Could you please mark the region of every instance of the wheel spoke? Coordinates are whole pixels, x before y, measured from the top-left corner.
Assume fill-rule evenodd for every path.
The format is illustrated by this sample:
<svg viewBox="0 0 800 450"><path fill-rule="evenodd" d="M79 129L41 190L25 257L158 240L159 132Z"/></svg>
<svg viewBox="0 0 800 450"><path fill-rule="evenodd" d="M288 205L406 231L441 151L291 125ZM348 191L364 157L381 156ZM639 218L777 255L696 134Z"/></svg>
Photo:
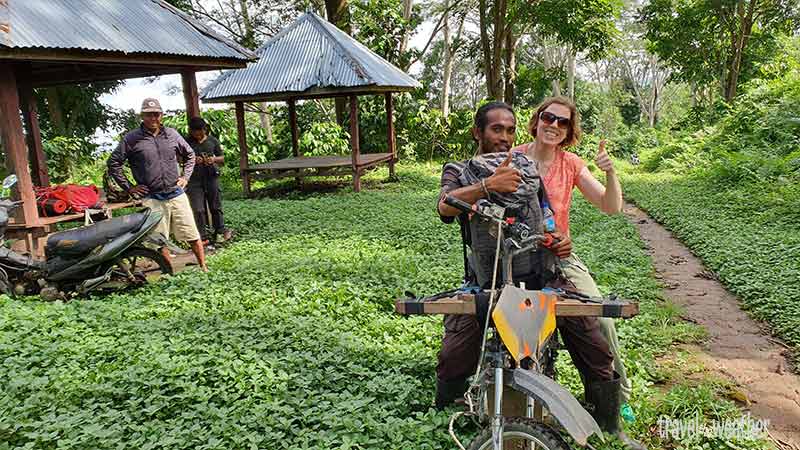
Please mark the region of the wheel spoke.
<svg viewBox="0 0 800 450"><path fill-rule="evenodd" d="M569 447L554 430L542 423L529 419L525 419L511 418L505 425L502 434L503 449L508 450L569 450ZM485 429L472 443L469 448L471 450L492 450L492 434L491 429Z"/></svg>

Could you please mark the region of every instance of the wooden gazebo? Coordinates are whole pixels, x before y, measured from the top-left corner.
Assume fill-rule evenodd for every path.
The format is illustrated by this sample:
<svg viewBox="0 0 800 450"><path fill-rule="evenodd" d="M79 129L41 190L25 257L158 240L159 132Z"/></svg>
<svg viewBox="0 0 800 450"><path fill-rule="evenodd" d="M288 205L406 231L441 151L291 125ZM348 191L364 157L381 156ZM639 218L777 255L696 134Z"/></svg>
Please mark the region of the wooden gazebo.
<svg viewBox="0 0 800 450"><path fill-rule="evenodd" d="M101 5L92 0L0 0L0 135L8 167L18 177L17 192L23 203L9 227L9 234L25 239L27 250L33 254L42 255L43 241L57 222L75 220L76 216L39 217L33 186L49 186L47 165L41 142L34 89L87 82L114 80L177 73L181 73L188 117L199 114L199 101L195 71L244 67L257 56L192 19L162 0L107 0ZM112 209L123 205L109 205Z"/></svg>
<svg viewBox="0 0 800 450"><path fill-rule="evenodd" d="M246 69L226 71L203 91L202 100L209 103L235 103L240 151L240 167L245 195L249 195L251 178L264 179L291 177L352 175L355 192L361 189L360 177L365 170L383 163L389 164L390 175L394 177L394 165L397 160L393 119L393 92L409 91L421 87L418 82L318 15L308 11L256 50L260 60L249 64ZM299 99L349 97L351 156L304 157L300 153L296 106ZM258 165L249 166L244 117L244 102L286 101L288 105L293 157ZM388 147L387 152L362 154L360 150L358 119L358 95L384 95L386 104Z"/></svg>

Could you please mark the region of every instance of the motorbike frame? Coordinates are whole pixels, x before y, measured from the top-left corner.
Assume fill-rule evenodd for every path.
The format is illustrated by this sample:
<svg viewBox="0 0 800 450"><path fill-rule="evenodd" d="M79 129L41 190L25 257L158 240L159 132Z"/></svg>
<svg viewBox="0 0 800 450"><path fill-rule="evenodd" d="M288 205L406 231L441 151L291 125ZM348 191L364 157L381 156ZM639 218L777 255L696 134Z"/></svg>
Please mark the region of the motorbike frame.
<svg viewBox="0 0 800 450"><path fill-rule="evenodd" d="M572 394L553 379L544 374L545 369L551 369L554 375L554 358L550 353L555 351L555 333L537 350L536 357L529 368L518 367L496 329L491 319L492 310L501 290L496 289L487 314L484 338L485 349L480 365L481 371L476 374L479 397L478 416L483 422L490 421L491 425L493 450L503 450L502 438L505 420L502 411L503 393L506 386L525 395L527 400L526 418L540 422L545 426L550 426L542 420L543 408L580 445L586 447L590 436L595 434L603 440L603 433L594 418L586 411ZM467 213L477 215L480 220L488 220L497 225L497 235L499 250L498 258L495 262L495 279L498 263L502 264L504 276L503 286L513 285L513 257L520 253L537 249L547 240L547 236L535 234L524 224L508 220L502 207L491 203L480 208L448 196L444 202ZM493 411L488 411L488 386L493 384ZM471 395L469 390L465 396Z"/></svg>

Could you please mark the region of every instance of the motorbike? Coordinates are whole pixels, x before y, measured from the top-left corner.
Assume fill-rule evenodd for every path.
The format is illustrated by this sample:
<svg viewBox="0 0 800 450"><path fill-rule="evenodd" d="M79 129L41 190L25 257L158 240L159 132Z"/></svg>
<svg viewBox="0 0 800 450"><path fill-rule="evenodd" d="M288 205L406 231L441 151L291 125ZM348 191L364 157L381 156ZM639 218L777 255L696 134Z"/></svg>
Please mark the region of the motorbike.
<svg viewBox="0 0 800 450"><path fill-rule="evenodd" d="M5 246L0 246L0 292L10 295L39 295L46 300L64 300L76 295L83 295L95 291L116 291L144 285L166 274L173 274L169 261L157 250L166 243L149 235L161 220L161 213L146 208L139 212L101 221L91 225L54 233L47 238L44 261L18 253ZM4 239L9 220L9 214L23 202L4 197L0 201L0 239ZM11 174L3 182L3 191L9 190L16 182L16 176Z"/></svg>
<svg viewBox="0 0 800 450"><path fill-rule="evenodd" d="M616 299L593 298L560 289L527 290L522 286L517 286L513 279L512 260L516 254L550 244L552 236L535 232L525 224L507 218L503 207L489 203L479 208L447 195L445 203L466 213L496 224L497 250L492 283L488 291L477 287L462 288L429 297L404 299L396 303L396 310L402 315L454 313L475 315L484 328L484 337L477 371L465 395L468 412L456 412L450 419L449 434L461 450L500 450L507 449L571 450L559 431L564 430L580 447L587 447L589 437L595 435L603 440L603 434L595 419L568 390L558 383L555 363L559 347L556 326L556 304L568 300L594 305L591 311L567 314L573 316L633 317L638 311L638 304ZM466 448L454 434L454 421L461 416L472 417L482 429ZM503 408L508 388L524 399L524 411L508 414ZM444 309L449 305L457 304L459 309ZM498 286L497 279L500 272L504 279Z"/></svg>

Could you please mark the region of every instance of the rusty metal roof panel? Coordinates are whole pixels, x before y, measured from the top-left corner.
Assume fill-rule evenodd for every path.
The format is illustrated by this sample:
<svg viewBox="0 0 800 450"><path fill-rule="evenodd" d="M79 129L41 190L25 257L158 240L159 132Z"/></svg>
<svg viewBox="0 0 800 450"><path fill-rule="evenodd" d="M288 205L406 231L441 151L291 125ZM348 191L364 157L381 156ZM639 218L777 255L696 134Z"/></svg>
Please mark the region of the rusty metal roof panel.
<svg viewBox="0 0 800 450"><path fill-rule="evenodd" d="M0 0L0 8L8 18L8 30L0 29L0 46L21 49L51 49L101 51L246 60L255 60L255 54L215 32L162 0Z"/></svg>
<svg viewBox="0 0 800 450"><path fill-rule="evenodd" d="M257 50L259 61L250 64L244 69L226 71L204 89L202 100L210 101L234 98L299 94L314 89L332 88L385 87L389 90L410 90L421 86L418 82L333 25L314 13L309 12L304 14Z"/></svg>

